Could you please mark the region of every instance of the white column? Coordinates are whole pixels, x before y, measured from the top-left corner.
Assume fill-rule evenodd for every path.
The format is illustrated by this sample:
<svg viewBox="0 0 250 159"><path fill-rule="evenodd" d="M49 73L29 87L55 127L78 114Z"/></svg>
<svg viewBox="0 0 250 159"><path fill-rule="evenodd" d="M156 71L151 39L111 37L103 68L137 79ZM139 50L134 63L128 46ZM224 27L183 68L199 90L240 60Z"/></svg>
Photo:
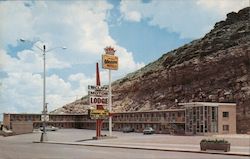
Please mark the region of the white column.
<svg viewBox="0 0 250 159"><path fill-rule="evenodd" d="M205 106L201 106L203 107L203 135L205 135Z"/></svg>
<svg viewBox="0 0 250 159"><path fill-rule="evenodd" d="M111 71L109 68L109 111L111 114L112 110L112 98L111 83ZM109 136L112 136L112 118L110 115L109 120Z"/></svg>
<svg viewBox="0 0 250 159"><path fill-rule="evenodd" d="M187 125L187 107L185 107L185 115L184 113L185 121L185 127L184 125L185 135L187 132L187 127L186 129Z"/></svg>

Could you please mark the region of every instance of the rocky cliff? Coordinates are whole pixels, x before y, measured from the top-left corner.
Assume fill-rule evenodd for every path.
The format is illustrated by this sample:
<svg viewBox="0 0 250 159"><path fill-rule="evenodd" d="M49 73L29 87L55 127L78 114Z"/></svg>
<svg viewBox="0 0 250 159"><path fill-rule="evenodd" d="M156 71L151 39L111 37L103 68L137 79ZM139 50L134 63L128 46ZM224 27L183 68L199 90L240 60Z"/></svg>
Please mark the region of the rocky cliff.
<svg viewBox="0 0 250 159"><path fill-rule="evenodd" d="M228 14L226 20L216 23L213 29L201 39L196 40L177 49L169 52L165 54L156 61L133 73L132 73L121 79L116 81L112 84L113 98L113 107L114 111L131 111L154 110L159 110L177 107L176 102L189 102L196 101L219 102L233 102L237 103L237 121L241 123L237 125L238 132L244 133L250 130L250 41L250 7L241 10L237 13L233 12ZM78 100L77 103L87 104L86 96L83 100ZM68 106L64 106L64 110L73 105L69 104Z"/></svg>

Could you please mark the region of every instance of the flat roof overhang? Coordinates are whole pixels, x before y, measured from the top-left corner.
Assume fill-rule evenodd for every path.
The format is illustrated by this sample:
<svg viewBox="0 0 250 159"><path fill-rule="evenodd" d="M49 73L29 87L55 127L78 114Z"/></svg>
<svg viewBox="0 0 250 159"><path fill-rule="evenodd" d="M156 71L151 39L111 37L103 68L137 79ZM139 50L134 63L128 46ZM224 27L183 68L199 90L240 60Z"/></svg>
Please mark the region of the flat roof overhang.
<svg viewBox="0 0 250 159"><path fill-rule="evenodd" d="M178 103L178 105L181 105L187 107L192 107L207 106L211 106L215 107L224 106L236 106L236 104L234 103L220 103L206 102L192 102L190 103Z"/></svg>

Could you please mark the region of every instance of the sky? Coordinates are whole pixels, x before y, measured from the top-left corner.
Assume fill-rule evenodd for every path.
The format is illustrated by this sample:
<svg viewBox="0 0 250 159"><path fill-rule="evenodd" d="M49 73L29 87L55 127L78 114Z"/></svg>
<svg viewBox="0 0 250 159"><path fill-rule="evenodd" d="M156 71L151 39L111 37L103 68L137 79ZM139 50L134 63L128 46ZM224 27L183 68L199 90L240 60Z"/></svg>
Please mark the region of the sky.
<svg viewBox="0 0 250 159"><path fill-rule="evenodd" d="M156 60L166 53L196 39L201 38L212 29L215 23L225 19L227 13L234 11L236 12L245 7L249 6L249 0L120 0L67 0L61 1L57 0L49 1L4 1L0 0L0 110L0 114L9 112L16 113L39 113L42 111L43 93L43 55L41 49L45 44L47 52L46 53L46 99L49 111L51 111L77 99L87 95L87 85L95 85L95 62L99 63L102 84L108 84L108 70L101 69L101 56L104 52L105 46L111 46L115 48L116 54L119 58L119 69L116 71L112 71L112 81L123 77L127 74L139 69L147 64ZM62 47L67 47L67 49L62 49ZM19 41L23 39L26 41Z"/></svg>

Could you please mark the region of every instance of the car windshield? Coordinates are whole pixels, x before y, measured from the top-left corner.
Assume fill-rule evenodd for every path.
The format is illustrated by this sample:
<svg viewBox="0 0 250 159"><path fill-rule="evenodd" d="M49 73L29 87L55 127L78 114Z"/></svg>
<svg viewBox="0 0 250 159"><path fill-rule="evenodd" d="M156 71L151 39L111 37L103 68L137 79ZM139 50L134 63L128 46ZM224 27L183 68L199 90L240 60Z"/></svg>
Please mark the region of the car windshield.
<svg viewBox="0 0 250 159"><path fill-rule="evenodd" d="M152 128L150 127L146 127L145 130L152 130Z"/></svg>

